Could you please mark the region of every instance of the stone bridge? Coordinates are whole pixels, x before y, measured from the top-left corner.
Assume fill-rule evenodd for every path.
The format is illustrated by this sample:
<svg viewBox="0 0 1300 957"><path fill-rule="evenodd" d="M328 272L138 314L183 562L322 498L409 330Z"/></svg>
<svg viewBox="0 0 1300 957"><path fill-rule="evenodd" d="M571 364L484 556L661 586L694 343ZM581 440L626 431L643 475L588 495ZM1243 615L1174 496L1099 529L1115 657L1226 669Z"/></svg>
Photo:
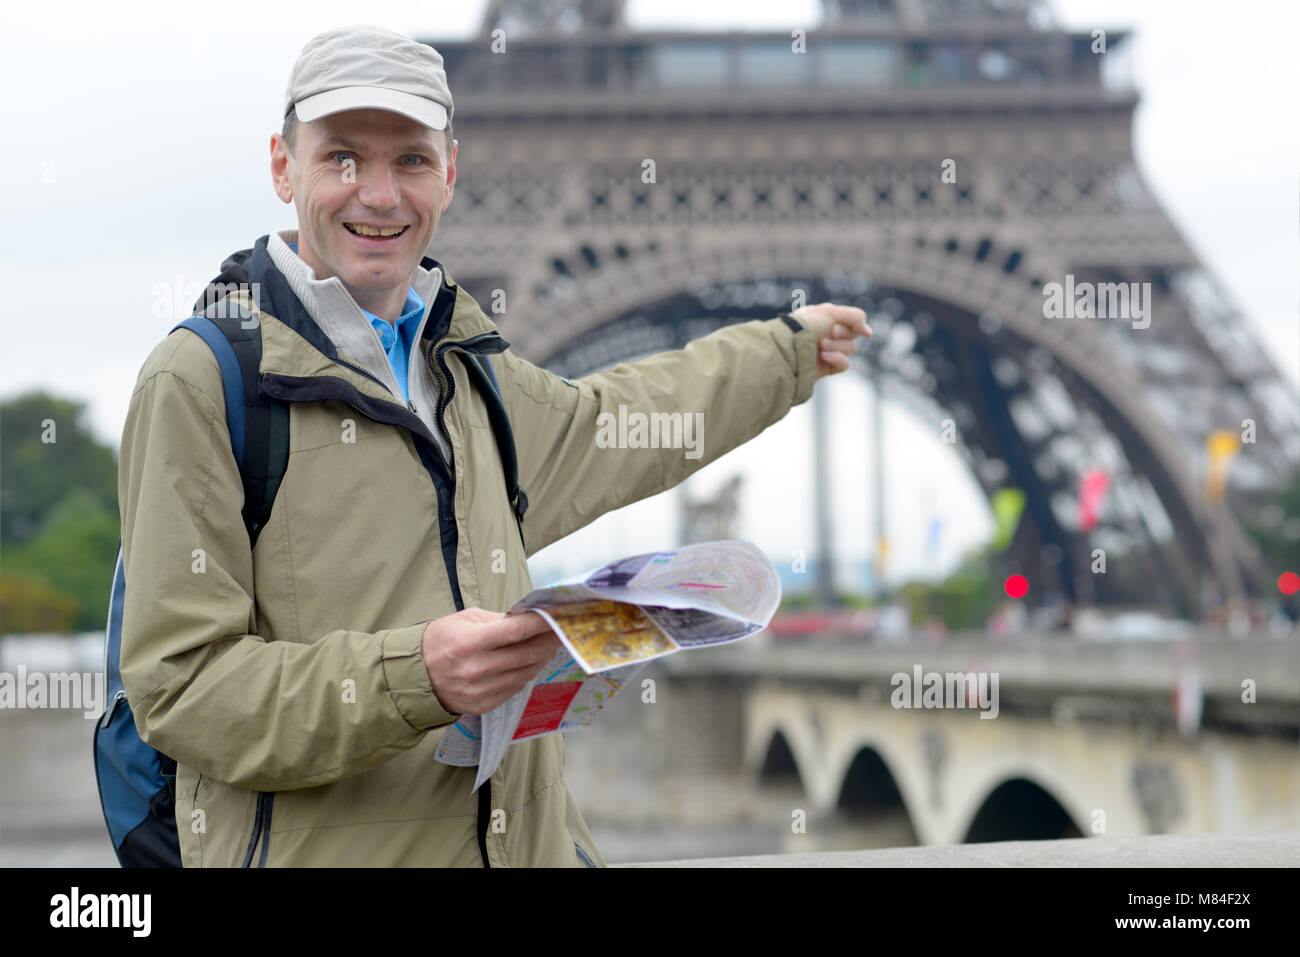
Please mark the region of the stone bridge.
<svg viewBox="0 0 1300 957"><path fill-rule="evenodd" d="M875 646L848 639L782 640L675 656L663 662L670 699L667 750L699 764L737 762L764 786L791 788L808 813L846 812L889 828L888 843L937 845L1103 835L1122 836L1300 830L1300 646L1292 639L1198 637L1180 641L1084 642L1037 636L1018 641L958 640L939 645Z"/></svg>

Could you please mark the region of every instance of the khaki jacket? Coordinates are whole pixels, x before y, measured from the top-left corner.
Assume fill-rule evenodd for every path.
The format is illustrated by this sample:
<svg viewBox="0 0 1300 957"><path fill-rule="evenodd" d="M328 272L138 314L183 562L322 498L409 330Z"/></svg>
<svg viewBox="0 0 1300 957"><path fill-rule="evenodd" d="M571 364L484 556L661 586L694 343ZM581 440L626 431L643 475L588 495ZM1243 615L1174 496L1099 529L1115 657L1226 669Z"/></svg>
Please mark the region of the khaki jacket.
<svg viewBox="0 0 1300 957"><path fill-rule="evenodd" d="M488 785L471 794L475 771L435 761L442 729L460 717L440 704L421 655L425 623L473 605L501 612L533 587L525 558L609 511L662 491L762 431L812 394L817 348L811 332L789 316L738 323L670 351L569 382L512 354L490 319L433 259L422 261L415 284L429 305L408 404L323 332L276 267L263 236L247 259L247 277L259 298L236 293L262 323L262 390L290 403L290 457L270 518L252 549L240 515L244 495L226 424L221 373L210 347L188 330L173 331L149 354L135 385L121 443L119 491L126 590L120 660L124 683L142 739L177 762L176 815L184 866L577 866L606 864L564 782L564 739L556 734L514 744ZM628 412L704 412L703 455L688 459L681 448L606 448L595 442L598 414ZM488 354L515 434L520 482L529 503L521 528L510 506L484 393L470 382L461 351Z"/></svg>

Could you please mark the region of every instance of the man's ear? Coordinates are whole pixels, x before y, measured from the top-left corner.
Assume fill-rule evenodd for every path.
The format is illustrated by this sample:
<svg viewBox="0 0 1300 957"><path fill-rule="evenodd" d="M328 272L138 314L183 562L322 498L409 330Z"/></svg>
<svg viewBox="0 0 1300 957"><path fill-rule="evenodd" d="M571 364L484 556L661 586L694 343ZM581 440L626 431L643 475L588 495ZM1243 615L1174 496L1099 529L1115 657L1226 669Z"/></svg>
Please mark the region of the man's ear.
<svg viewBox="0 0 1300 957"><path fill-rule="evenodd" d="M447 191L444 203L441 212L445 212L450 205L454 194L454 187L456 176L456 159L458 148L458 140L453 138L450 153L447 159L446 179Z"/></svg>
<svg viewBox="0 0 1300 957"><path fill-rule="evenodd" d="M281 134L273 132L270 143L271 157L271 171L273 186L277 196L286 204L292 202L292 186L288 170L290 159L287 148Z"/></svg>

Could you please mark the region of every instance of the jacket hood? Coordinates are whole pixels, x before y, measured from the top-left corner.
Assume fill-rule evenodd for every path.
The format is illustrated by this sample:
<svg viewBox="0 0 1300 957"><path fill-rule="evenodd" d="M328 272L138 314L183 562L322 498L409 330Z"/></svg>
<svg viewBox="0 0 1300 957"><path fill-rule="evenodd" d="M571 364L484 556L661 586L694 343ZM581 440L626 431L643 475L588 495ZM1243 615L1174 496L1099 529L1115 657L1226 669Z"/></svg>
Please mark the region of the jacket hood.
<svg viewBox="0 0 1300 957"><path fill-rule="evenodd" d="M194 313L198 314L203 312L214 303L225 297L229 291L240 285L248 282L248 264L254 249L250 248L231 253L223 260L218 276L211 280L194 306Z"/></svg>

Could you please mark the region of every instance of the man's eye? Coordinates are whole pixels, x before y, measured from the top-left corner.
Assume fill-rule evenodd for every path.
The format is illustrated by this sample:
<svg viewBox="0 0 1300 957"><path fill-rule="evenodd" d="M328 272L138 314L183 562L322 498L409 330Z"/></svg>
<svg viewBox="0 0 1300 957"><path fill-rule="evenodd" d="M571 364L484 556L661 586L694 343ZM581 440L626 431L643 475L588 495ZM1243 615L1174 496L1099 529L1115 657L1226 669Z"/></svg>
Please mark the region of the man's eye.
<svg viewBox="0 0 1300 957"><path fill-rule="evenodd" d="M403 158L407 160L413 159L418 162L415 164L408 163L407 165L422 165L424 162L423 158L415 154L410 154Z"/></svg>
<svg viewBox="0 0 1300 957"><path fill-rule="evenodd" d="M351 153L344 151L337 151L331 154L331 158L338 162L338 157L351 157ZM346 159L341 163L346 164Z"/></svg>

